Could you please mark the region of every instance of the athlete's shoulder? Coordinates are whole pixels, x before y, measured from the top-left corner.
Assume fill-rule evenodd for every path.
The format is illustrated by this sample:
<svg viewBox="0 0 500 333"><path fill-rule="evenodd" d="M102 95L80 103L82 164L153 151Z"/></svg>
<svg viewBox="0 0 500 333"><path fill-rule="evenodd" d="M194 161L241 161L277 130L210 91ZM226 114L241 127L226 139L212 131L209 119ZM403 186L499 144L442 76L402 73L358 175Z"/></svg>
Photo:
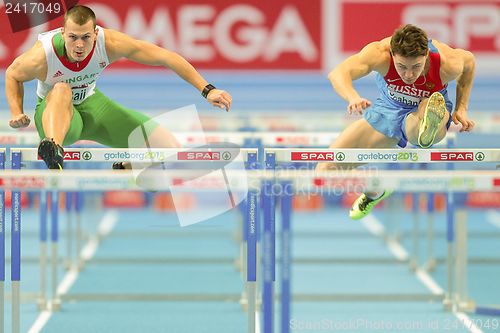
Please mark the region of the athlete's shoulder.
<svg viewBox="0 0 500 333"><path fill-rule="evenodd" d="M371 64L372 69L380 73L386 72L388 68L391 59L390 52L390 38L391 37L369 43L363 48L359 54L365 61Z"/></svg>
<svg viewBox="0 0 500 333"><path fill-rule="evenodd" d="M45 79L46 74L47 70L47 63L44 48L41 42L37 41L34 46L22 54L17 57L9 67L9 70L18 78L20 82L25 82L36 78L37 79L41 80Z"/></svg>
<svg viewBox="0 0 500 333"><path fill-rule="evenodd" d="M127 46L128 43L130 43L131 38L127 35L119 31L111 29L103 29L105 40L106 50L111 62L112 62L120 58L123 51Z"/></svg>
<svg viewBox="0 0 500 333"><path fill-rule="evenodd" d="M377 46L381 52L390 52L390 47L391 37L387 37L383 39L375 42Z"/></svg>
<svg viewBox="0 0 500 333"><path fill-rule="evenodd" d="M365 45L361 51L367 53L374 56L375 55L381 57L385 56L390 54L390 38L391 37L380 40L371 42Z"/></svg>
<svg viewBox="0 0 500 333"><path fill-rule="evenodd" d="M104 35L106 44L111 43L115 43L122 41L123 39L128 37L127 35L119 31L111 29L103 28L102 27L102 31Z"/></svg>
<svg viewBox="0 0 500 333"><path fill-rule="evenodd" d="M440 70L443 81L448 82L453 80L460 76L468 62L474 61L474 57L472 53L466 50L461 49L457 48L453 48L446 44L436 40L432 40L432 44L436 47L439 52L440 56L440 63L441 67Z"/></svg>
<svg viewBox="0 0 500 333"><path fill-rule="evenodd" d="M24 65L31 67L38 67L41 65L45 65L46 63L46 57L44 47L41 41L36 41L34 45L28 50L17 58L18 59L23 62Z"/></svg>

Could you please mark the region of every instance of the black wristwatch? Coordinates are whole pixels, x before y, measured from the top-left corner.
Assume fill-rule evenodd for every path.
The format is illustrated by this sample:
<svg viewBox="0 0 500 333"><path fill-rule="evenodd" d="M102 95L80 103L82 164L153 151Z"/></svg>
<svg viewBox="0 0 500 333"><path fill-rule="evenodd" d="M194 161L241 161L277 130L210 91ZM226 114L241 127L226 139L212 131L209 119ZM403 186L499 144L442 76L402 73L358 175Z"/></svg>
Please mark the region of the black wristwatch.
<svg viewBox="0 0 500 333"><path fill-rule="evenodd" d="M211 90L216 89L216 87L211 84L207 84L204 88L201 93L204 98L207 98L208 95Z"/></svg>

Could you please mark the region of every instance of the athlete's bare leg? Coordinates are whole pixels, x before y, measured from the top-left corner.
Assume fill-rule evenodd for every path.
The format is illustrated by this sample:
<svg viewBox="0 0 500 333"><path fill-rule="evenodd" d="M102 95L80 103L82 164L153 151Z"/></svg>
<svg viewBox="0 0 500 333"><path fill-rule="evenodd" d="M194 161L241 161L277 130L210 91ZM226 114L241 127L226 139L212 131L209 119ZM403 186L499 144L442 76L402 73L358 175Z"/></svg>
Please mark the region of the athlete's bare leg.
<svg viewBox="0 0 500 333"><path fill-rule="evenodd" d="M424 113L429 99L423 99L419 105L417 111L410 113L407 117L405 129L408 140L411 144L418 146L418 138L420 122L424 117ZM443 120L440 124L435 138L434 143L440 142L446 135L447 130L446 125L449 119L450 115L448 111L446 111Z"/></svg>
<svg viewBox="0 0 500 333"><path fill-rule="evenodd" d="M375 148L392 148L396 146L399 140L395 138L390 138L374 129L365 119L360 119L348 126L339 136L329 148L368 148L366 149ZM352 169L363 164L352 164L328 162L322 162L317 165L316 170Z"/></svg>
<svg viewBox="0 0 500 333"><path fill-rule="evenodd" d="M71 87L66 83L56 83L46 97L46 106L42 116L42 122L44 133L47 138L53 138L54 142L62 146L65 137L70 127L71 120L73 115L72 94Z"/></svg>
<svg viewBox="0 0 500 333"><path fill-rule="evenodd" d="M148 137L148 141L151 148L180 148L181 145L175 136L169 131L165 129L160 126L157 126Z"/></svg>
<svg viewBox="0 0 500 333"><path fill-rule="evenodd" d="M395 138L388 137L374 129L365 119L360 119L355 122L346 128L329 148L365 148L369 149L386 148L392 148L396 146L399 140ZM362 218L366 213L359 212L359 203L367 197L374 198L380 198L377 200L381 200L390 193L383 192L382 194L373 192L367 192L369 193L362 194L355 202L349 214L354 219ZM352 169L363 164L350 163L352 164L342 163L326 162L322 162L317 165L316 170L320 171L346 169Z"/></svg>
<svg viewBox="0 0 500 333"><path fill-rule="evenodd" d="M158 126L148 134L146 129L142 128L144 134L145 134L143 138L137 140L142 144L129 148L148 148L152 149L159 148L180 148L181 146L180 142L177 139L171 132L160 126ZM134 163L134 165L130 162L121 162L121 166L126 169L139 168L145 167L142 163Z"/></svg>

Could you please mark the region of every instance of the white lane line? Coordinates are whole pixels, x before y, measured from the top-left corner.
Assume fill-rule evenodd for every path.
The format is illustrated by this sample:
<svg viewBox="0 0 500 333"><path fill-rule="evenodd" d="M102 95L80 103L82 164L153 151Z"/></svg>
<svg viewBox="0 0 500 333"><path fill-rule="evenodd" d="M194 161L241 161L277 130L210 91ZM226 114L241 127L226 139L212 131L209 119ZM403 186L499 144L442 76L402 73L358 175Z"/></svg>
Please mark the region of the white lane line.
<svg viewBox="0 0 500 333"><path fill-rule="evenodd" d="M416 277L420 281L434 294L443 294L444 290L428 273L418 268L415 273ZM475 325L473 320L465 313L461 312L454 312L453 313L468 330L472 333L484 333L480 328ZM372 234L381 236L384 234L379 231L384 228L382 224L372 213L363 219L370 218L364 223L363 223ZM488 212L489 216L493 214L492 218L488 218L491 222L493 220L498 222L500 214L495 211L490 211L492 212ZM408 255L406 250L400 245L401 249ZM390 246L390 243L387 245ZM398 259L397 255L395 255ZM493 215L495 214L498 216ZM500 228L500 221L499 226Z"/></svg>
<svg viewBox="0 0 500 333"><path fill-rule="evenodd" d="M404 261L408 260L409 256L409 255L405 248L401 246L401 244L397 241L393 239L392 239L387 242L387 245L391 253L400 261Z"/></svg>
<svg viewBox="0 0 500 333"><path fill-rule="evenodd" d="M57 288L57 294L62 295L67 293L76 280L78 276L78 270L72 267L65 275L60 283Z"/></svg>
<svg viewBox="0 0 500 333"><path fill-rule="evenodd" d="M104 237L108 235L114 228L116 224L118 221L118 215L117 211L113 210L114 211L110 211L105 215L100 223L97 228L97 233L100 237Z"/></svg>
<svg viewBox="0 0 500 333"><path fill-rule="evenodd" d="M372 213L361 220L362 223L366 228L369 232L376 236L383 236L385 233L385 227L379 221L379 220L374 217Z"/></svg>
<svg viewBox="0 0 500 333"><path fill-rule="evenodd" d="M94 255L97 250L99 244L98 237L96 236L92 236L87 243L82 249L80 253L81 258L85 261L87 261L91 259Z"/></svg>
<svg viewBox="0 0 500 333"><path fill-rule="evenodd" d="M386 232L385 228L382 223L371 214L360 220L367 230L375 236L379 237L383 237ZM403 261L407 260L409 256L407 251L400 245L400 243L394 240L388 240L387 244L390 251L399 261Z"/></svg>
<svg viewBox="0 0 500 333"><path fill-rule="evenodd" d="M79 273L77 269L71 268L65 275L57 288L57 293L60 295L66 294L77 279ZM105 233L100 235L108 235L112 231L118 220L118 212L114 210L112 211L108 211L103 217L99 225L98 230L105 230ZM40 333L51 317L54 312L46 310L40 313L27 333ZM82 250L82 255L86 254L85 260L90 260L95 254L99 243L95 239L91 239Z"/></svg>
<svg viewBox="0 0 500 333"><path fill-rule="evenodd" d="M37 333L41 331L48 321L52 315L52 312L51 312L47 310L43 310L38 316L34 323L29 330L28 333Z"/></svg>
<svg viewBox="0 0 500 333"><path fill-rule="evenodd" d="M415 273L417 277L432 293L436 295L440 295L444 294L444 292L443 288L439 286L435 280L425 271L421 269L417 269Z"/></svg>
<svg viewBox="0 0 500 333"><path fill-rule="evenodd" d="M473 320L466 314L461 312L455 312L454 315L460 320L460 324L465 327L472 333L484 333L482 330L475 325Z"/></svg>

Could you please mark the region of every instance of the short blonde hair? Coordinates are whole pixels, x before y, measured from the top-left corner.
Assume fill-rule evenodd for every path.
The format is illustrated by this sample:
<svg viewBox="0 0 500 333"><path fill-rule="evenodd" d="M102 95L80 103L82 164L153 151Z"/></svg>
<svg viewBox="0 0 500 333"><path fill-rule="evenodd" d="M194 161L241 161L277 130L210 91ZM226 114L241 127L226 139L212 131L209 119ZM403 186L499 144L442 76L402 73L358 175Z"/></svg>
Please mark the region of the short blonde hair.
<svg viewBox="0 0 500 333"><path fill-rule="evenodd" d="M83 25L85 24L90 20L92 20L94 28L95 30L96 24L96 17L94 12L88 7L80 5L76 5L76 6L70 8L66 13L64 17L64 25L65 25L68 19L71 18L73 22L74 22L79 25Z"/></svg>

